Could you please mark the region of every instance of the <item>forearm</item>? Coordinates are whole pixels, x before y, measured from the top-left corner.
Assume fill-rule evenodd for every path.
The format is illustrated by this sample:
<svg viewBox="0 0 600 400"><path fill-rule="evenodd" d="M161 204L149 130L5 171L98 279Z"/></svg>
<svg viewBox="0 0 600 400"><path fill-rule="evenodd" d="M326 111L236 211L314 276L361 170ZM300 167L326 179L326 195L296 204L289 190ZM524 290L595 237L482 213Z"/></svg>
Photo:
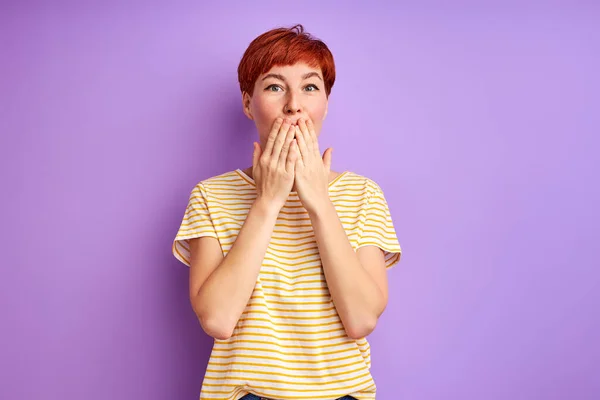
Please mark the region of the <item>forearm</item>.
<svg viewBox="0 0 600 400"><path fill-rule="evenodd" d="M242 227L232 247L221 263L212 273L203 284L194 300L194 308L199 317L204 330L208 332L217 332L215 336L226 338L230 336L247 304L251 296L277 220L278 211L263 201L257 200L252 206Z"/></svg>
<svg viewBox="0 0 600 400"><path fill-rule="evenodd" d="M356 253L349 242L348 237L333 204L329 200L324 202L322 206L309 213L319 250L325 276L331 296L337 311L348 335L353 338L360 338L366 336L374 329L378 318L384 310L386 301L383 293L375 281L361 264Z"/></svg>

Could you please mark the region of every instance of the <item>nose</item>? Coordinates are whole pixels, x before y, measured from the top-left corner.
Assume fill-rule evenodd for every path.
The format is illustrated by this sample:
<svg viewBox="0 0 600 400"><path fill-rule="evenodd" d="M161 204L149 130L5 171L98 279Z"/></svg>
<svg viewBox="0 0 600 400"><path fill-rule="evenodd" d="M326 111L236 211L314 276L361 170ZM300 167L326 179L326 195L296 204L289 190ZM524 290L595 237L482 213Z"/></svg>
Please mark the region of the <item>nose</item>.
<svg viewBox="0 0 600 400"><path fill-rule="evenodd" d="M296 93L289 92L289 93L286 99L286 103L284 106L284 114L288 116L292 116L296 114L297 113L302 113L302 108L299 101L299 97Z"/></svg>

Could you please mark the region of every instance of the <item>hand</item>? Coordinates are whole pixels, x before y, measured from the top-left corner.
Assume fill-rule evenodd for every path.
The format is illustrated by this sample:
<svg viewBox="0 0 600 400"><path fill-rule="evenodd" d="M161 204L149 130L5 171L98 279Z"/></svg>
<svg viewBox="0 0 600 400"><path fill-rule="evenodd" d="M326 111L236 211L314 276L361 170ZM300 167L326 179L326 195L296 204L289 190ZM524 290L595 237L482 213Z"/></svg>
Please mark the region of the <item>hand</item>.
<svg viewBox="0 0 600 400"><path fill-rule="evenodd" d="M329 177L331 164L332 148L328 148L321 157L317 138L313 123L310 119L306 119L300 118L296 130L296 140L298 144L300 156L297 158L295 168L295 182L297 191L301 201L306 209L310 213L315 211L329 200Z"/></svg>
<svg viewBox="0 0 600 400"><path fill-rule="evenodd" d="M257 201L263 201L278 212L286 202L294 183L295 170L295 166L299 151L294 136L295 130L291 125L291 121L278 118L273 125L264 150L261 150L260 144L254 142L253 165L253 176L256 183L256 189L258 194Z"/></svg>

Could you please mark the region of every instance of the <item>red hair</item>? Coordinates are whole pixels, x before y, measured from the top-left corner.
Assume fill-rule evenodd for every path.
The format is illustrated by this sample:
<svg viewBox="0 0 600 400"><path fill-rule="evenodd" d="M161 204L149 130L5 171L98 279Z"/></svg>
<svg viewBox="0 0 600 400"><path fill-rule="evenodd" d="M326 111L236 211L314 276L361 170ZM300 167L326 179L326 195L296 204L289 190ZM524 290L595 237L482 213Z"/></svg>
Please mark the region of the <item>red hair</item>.
<svg viewBox="0 0 600 400"><path fill-rule="evenodd" d="M246 50L238 66L238 79L242 93L246 92L252 97L255 82L261 74L268 72L274 66L285 66L292 65L298 62L304 62L314 68L320 68L323 75L326 94L328 97L335 82L335 66L332 54L324 42L304 32L303 26L299 24L289 28L277 28L264 33L253 40Z"/></svg>

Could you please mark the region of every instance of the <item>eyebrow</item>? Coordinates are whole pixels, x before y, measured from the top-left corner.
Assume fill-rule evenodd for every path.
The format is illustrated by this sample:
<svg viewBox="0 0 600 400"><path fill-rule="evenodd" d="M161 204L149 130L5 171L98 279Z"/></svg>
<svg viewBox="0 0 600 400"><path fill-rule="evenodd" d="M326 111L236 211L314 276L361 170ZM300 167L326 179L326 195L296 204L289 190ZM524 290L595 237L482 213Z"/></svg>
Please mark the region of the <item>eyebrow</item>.
<svg viewBox="0 0 600 400"><path fill-rule="evenodd" d="M285 77L279 74L278 74L271 73L266 75L263 79L263 81L269 78L274 78L280 80L284 82L286 81ZM305 74L302 77L303 81L314 76L318 78L322 81L321 77L318 73L313 71Z"/></svg>

